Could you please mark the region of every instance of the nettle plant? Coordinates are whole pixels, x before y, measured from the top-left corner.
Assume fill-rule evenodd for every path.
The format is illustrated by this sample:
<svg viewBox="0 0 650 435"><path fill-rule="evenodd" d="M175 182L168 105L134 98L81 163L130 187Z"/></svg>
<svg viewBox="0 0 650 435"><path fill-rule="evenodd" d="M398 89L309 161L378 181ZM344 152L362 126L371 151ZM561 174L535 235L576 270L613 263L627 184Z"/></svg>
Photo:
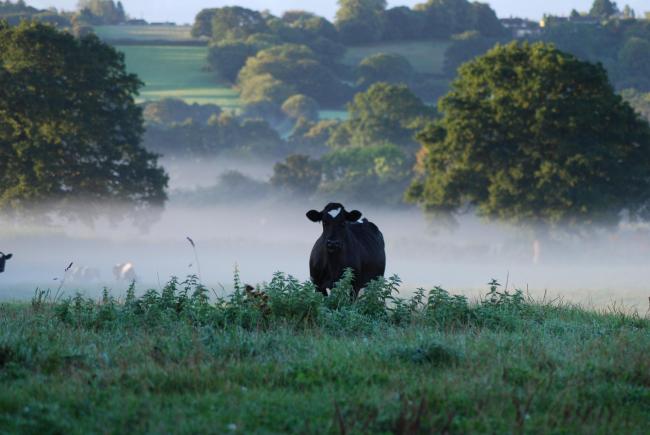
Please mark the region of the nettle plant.
<svg viewBox="0 0 650 435"><path fill-rule="evenodd" d="M535 320L543 307L534 303L519 290L513 292L499 291L501 285L495 280L489 282L490 289L486 296L476 302L470 302L465 296L453 295L438 286L430 290L418 289L408 298L399 297L401 281L398 276L377 279L369 283L357 299L353 299L353 270L347 269L326 298L316 290L311 281L301 282L293 276L279 272L267 283L263 283L254 288L242 284L238 271L234 275L234 291L226 296L218 296L193 275L182 281L174 277L159 291L152 288L137 296L135 282L130 285L124 298L115 299L106 288L100 300L85 298L80 294L60 300L48 301L40 295L31 304L37 311L50 303L57 318L67 324L88 328L102 328L124 326L157 327L169 322L188 322L197 326L208 326L221 328L268 329L276 327L285 327L301 329L318 328L333 334L368 334L390 326L404 326L414 324L426 324L442 328L452 328L462 326L477 326L512 329L518 327L523 320Z"/></svg>

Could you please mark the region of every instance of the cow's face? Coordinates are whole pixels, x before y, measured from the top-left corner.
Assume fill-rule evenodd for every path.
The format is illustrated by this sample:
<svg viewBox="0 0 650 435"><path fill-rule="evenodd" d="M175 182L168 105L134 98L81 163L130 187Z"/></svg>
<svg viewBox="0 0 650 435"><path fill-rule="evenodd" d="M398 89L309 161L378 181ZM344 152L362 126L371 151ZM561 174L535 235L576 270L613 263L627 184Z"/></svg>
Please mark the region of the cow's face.
<svg viewBox="0 0 650 435"><path fill-rule="evenodd" d="M325 240L328 253L335 253L341 250L344 241L346 237L346 227L348 223L358 221L362 216L361 212L355 210L350 212L346 211L342 205L337 203L329 203L323 211L319 212L315 210L311 210L305 215L313 222L322 222L323 228L323 235Z"/></svg>
<svg viewBox="0 0 650 435"><path fill-rule="evenodd" d="M5 255L4 253L0 252L0 273L4 272L5 268L5 262L10 259L11 259L13 255L11 254L9 254Z"/></svg>

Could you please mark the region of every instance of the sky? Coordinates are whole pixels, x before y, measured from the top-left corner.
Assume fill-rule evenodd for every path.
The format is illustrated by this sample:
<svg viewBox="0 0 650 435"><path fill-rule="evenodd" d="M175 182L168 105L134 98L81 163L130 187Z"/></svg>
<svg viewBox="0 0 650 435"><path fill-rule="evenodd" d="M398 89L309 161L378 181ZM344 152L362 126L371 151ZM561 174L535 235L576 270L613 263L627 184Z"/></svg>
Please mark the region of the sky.
<svg viewBox="0 0 650 435"><path fill-rule="evenodd" d="M233 0L229 1L217 0L185 0L181 2L177 0L121 0L128 14L135 18L143 18L149 21L171 21L179 23L191 23L199 10L208 7L220 7L234 4L258 10L270 9L274 14L281 14L284 10L297 9L308 10L331 19L333 18L337 8L337 0ZM499 17L507 17L514 16L538 19L542 17L544 13L559 15L567 15L574 8L579 11L587 11L594 0L483 0L495 9ZM28 4L38 7L45 8L51 6L68 10L74 9L79 0L27 0ZM619 0L620 6L628 4L639 14L650 10L650 0ZM418 3L422 3L426 0L394 0L388 2L390 7L404 5L411 6Z"/></svg>

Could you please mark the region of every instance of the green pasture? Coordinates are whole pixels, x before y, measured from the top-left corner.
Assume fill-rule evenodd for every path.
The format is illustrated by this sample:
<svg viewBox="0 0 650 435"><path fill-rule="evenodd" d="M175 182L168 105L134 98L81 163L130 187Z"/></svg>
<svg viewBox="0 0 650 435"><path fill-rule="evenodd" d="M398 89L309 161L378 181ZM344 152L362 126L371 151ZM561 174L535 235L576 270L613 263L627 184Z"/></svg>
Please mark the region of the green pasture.
<svg viewBox="0 0 650 435"><path fill-rule="evenodd" d="M322 120L347 120L349 116L348 112L344 110L320 110L319 113L319 118Z"/></svg>
<svg viewBox="0 0 650 435"><path fill-rule="evenodd" d="M617 311L595 312L556 301L532 301L520 292L505 292L496 282L482 299L474 302L439 289L417 291L411 299L399 299L397 277L371 283L357 301L350 300L351 276L348 271L326 299L312 285L278 274L256 294L243 291L236 276L233 295L217 299L193 277L182 283L174 279L158 290L128 289L125 298L115 299L107 292L98 300L79 296L55 301L49 293L37 292L30 304L0 303L0 433L239 433L360 434L371 433L610 434L647 434L650 423L650 319Z"/></svg>
<svg viewBox="0 0 650 435"><path fill-rule="evenodd" d="M365 58L373 54L382 53L398 54L407 58L413 66L417 72L423 73L434 74L442 73L444 64L445 53L451 42L444 40L428 40L424 41L404 41L364 45L349 47L345 53L343 61L349 65L357 65Z"/></svg>
<svg viewBox="0 0 650 435"><path fill-rule="evenodd" d="M109 25L105 26L94 26L94 31L100 38L106 41L117 40L128 40L155 41L167 40L170 41L190 41L195 39L191 35L191 26L172 26L166 25L156 26L148 25L144 26L138 25Z"/></svg>
<svg viewBox="0 0 650 435"><path fill-rule="evenodd" d="M240 105L238 92L227 86L219 84L214 78L212 73L206 69L207 47L171 46L127 46L115 47L124 53L128 70L138 75L145 84L141 91L140 101L157 100L168 97L180 98L189 103L209 104L216 104L226 109L238 109Z"/></svg>

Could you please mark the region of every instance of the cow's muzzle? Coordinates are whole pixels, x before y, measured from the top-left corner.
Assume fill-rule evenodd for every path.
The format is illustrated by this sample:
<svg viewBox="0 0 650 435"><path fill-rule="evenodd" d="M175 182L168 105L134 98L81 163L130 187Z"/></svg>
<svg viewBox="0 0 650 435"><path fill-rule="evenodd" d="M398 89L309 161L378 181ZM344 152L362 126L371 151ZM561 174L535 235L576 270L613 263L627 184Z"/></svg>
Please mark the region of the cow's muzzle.
<svg viewBox="0 0 650 435"><path fill-rule="evenodd" d="M328 253L332 253L337 252L340 250L342 245L340 241L331 240L327 240L326 242L326 246Z"/></svg>

